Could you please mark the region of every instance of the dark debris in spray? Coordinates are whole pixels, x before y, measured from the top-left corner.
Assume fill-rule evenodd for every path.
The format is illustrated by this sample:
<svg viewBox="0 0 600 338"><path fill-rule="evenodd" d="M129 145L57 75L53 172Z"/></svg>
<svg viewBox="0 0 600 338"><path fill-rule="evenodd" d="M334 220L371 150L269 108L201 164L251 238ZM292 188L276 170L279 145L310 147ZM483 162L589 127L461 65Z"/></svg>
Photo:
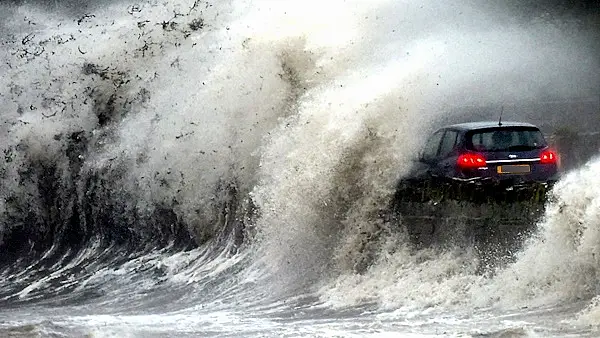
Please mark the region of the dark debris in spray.
<svg viewBox="0 0 600 338"><path fill-rule="evenodd" d="M201 18L196 18L191 21L188 25L191 31L197 31L203 29L205 25L204 19L200 17Z"/></svg>
<svg viewBox="0 0 600 338"><path fill-rule="evenodd" d="M82 84L82 90L70 98L60 91L43 90L43 84L37 84L47 97L42 100L42 108L52 113L41 112L45 118L59 119L78 112L77 105L91 105L98 123L89 130L74 126L70 131L57 133L51 139L55 144L42 145L41 155L33 152L28 140L24 139L15 145L7 145L3 150L5 165L15 167L20 190L7 193L0 237L0 267L10 266L17 268L35 262L43 270L66 256L73 257L91 243L100 243L100 248L115 247L125 254L141 254L149 250L168 247L174 250L187 250L214 238L223 241L234 240L234 251L243 243L245 224L253 212L246 191L241 191L233 181L225 178L215 189L215 202L203 213L207 225L189 224L181 216L178 200L158 202L144 201L137 193L141 188L138 181L128 188L123 186L130 164L129 159L116 157L109 160L105 167L91 170L85 166L87 158L102 152L103 146L115 140L115 127L132 111L144 106L152 96L148 89L135 85L140 78L122 65L102 64L97 61L84 61L79 68L81 73L74 78ZM192 34L207 28L200 9L211 4L196 0L187 13L176 13L166 21L153 23L147 20L138 22L141 46L133 53L133 57L148 57L163 49L165 44L176 46ZM76 44L77 37L70 34L41 39L34 33L27 33L19 38L15 36L6 44L12 48L12 55L26 63L43 62L54 55L49 46L65 45L77 49L82 56L88 53ZM75 20L82 32L94 22L95 14L85 10ZM158 25L170 38L155 43L149 34ZM30 90L14 83L10 87L10 93L14 98L27 95ZM131 15L138 15L143 7L131 6L129 10ZM133 161L144 161L146 155L141 154ZM158 182L171 183L165 178L157 177ZM39 108L32 103L29 110L34 111ZM177 186L186 185L183 176ZM19 105L21 116L26 108ZM1 175L7 175L4 166ZM56 78L57 83L65 79Z"/></svg>
<svg viewBox="0 0 600 338"><path fill-rule="evenodd" d="M97 252L79 265L64 272L66 278L77 276L91 264L108 264L115 266L154 250L165 249L176 251L188 250L208 243L228 250L232 254L240 250L252 235L254 222L259 213L249 196L249 187L238 184L233 172L222 173L223 178L207 194L214 195L209 205L200 205L190 220L182 207L180 191L189 183L175 168L157 171L150 182L173 192L172 199L154 200L146 196L148 180L131 178L131 167L148 162L148 154L141 150L129 159L124 153L113 155L100 165L89 165L109 146L118 141L118 128L123 119L143 108L151 100L152 92L143 86L144 81L152 82L161 75L155 72L154 77L145 80L127 65L127 60L116 63L88 58L88 51L77 42L81 35L57 34L49 38L41 38L37 32L13 36L6 45L12 56L10 68L51 64L57 48L74 52L74 62L60 65L74 70L68 78L55 76L45 83L40 81L29 87L14 83L8 88L18 107L18 118L31 114L43 114L41 120L50 124L76 120L73 124L58 131L50 131L46 144L38 144L37 140L25 137L2 148L4 162L0 172L5 209L0 218L0 272L18 272L29 266L33 272L25 278L8 280L11 299L0 304L26 302L34 296L21 301L13 293L53 271L68 264L79 254L93 245L98 247ZM132 33L139 38L124 54L131 58L148 58L161 55L169 47L181 46L190 35L202 32L209 27L203 17L202 9L211 6L208 2L195 1L187 13L174 13L173 17L158 22L141 19L133 24ZM96 23L96 15L86 8L72 17L82 35ZM293 86L294 95L298 95L300 83L291 63L282 62L282 77ZM82 125L78 119L83 112L92 112L91 123ZM129 14L137 17L143 11L142 7L130 6ZM39 123L23 120L14 123L19 127ZM76 91L63 91L60 86L66 82ZM182 140L195 132L180 133L175 139ZM74 289L60 285L63 294ZM172 71L179 71L178 62L174 62ZM13 179L17 181L13 186L6 183ZM0 289L0 298L8 296Z"/></svg>

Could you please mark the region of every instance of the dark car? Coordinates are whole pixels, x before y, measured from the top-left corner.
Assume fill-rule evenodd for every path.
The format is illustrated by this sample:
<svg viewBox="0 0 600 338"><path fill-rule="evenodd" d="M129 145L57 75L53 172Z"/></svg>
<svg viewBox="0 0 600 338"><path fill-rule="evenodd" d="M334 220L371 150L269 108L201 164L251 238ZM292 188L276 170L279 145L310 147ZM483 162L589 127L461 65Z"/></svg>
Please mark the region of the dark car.
<svg viewBox="0 0 600 338"><path fill-rule="evenodd" d="M427 141L414 166L412 173L398 184L397 198L406 198L408 194L413 198L424 199L442 196L459 199L463 198L485 200L498 197L505 198L508 191L525 191L530 194L545 190L558 179L558 155L548 145L541 131L534 124L515 122L474 122L450 125L437 130Z"/></svg>

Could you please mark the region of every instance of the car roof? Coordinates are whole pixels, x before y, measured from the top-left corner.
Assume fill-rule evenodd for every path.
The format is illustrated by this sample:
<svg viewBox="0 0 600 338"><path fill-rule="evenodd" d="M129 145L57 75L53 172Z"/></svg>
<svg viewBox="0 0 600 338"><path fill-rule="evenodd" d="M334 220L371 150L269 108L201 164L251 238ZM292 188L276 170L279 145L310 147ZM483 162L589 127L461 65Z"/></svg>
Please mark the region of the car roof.
<svg viewBox="0 0 600 338"><path fill-rule="evenodd" d="M455 124L447 126L441 129L448 129L471 130L492 128L517 127L529 127L536 128L538 127L530 123L520 122L502 121L500 126L498 121L482 121L478 122L472 122Z"/></svg>

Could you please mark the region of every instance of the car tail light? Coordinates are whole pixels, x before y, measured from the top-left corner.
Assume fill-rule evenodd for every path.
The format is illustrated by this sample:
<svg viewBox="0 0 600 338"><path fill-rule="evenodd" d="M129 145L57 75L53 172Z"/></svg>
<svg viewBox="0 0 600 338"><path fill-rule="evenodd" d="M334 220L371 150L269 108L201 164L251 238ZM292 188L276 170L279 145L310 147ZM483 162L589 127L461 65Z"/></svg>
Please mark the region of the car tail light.
<svg viewBox="0 0 600 338"><path fill-rule="evenodd" d="M486 166L486 160L482 155L474 153L466 153L460 155L457 160L457 165L461 168L465 169L472 168L477 168Z"/></svg>
<svg viewBox="0 0 600 338"><path fill-rule="evenodd" d="M557 163L558 157L557 159L557 155L554 151L550 150L544 150L540 155L540 163L543 164L553 164Z"/></svg>

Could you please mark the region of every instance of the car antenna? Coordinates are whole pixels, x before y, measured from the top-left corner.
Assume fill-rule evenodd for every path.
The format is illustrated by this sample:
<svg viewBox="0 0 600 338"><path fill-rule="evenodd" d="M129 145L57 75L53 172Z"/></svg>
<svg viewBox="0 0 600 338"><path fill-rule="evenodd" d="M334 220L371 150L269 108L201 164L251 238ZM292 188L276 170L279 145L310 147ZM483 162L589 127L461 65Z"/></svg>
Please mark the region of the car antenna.
<svg viewBox="0 0 600 338"><path fill-rule="evenodd" d="M504 108L504 107L502 104L499 120L498 125L501 126L502 126L502 116Z"/></svg>

